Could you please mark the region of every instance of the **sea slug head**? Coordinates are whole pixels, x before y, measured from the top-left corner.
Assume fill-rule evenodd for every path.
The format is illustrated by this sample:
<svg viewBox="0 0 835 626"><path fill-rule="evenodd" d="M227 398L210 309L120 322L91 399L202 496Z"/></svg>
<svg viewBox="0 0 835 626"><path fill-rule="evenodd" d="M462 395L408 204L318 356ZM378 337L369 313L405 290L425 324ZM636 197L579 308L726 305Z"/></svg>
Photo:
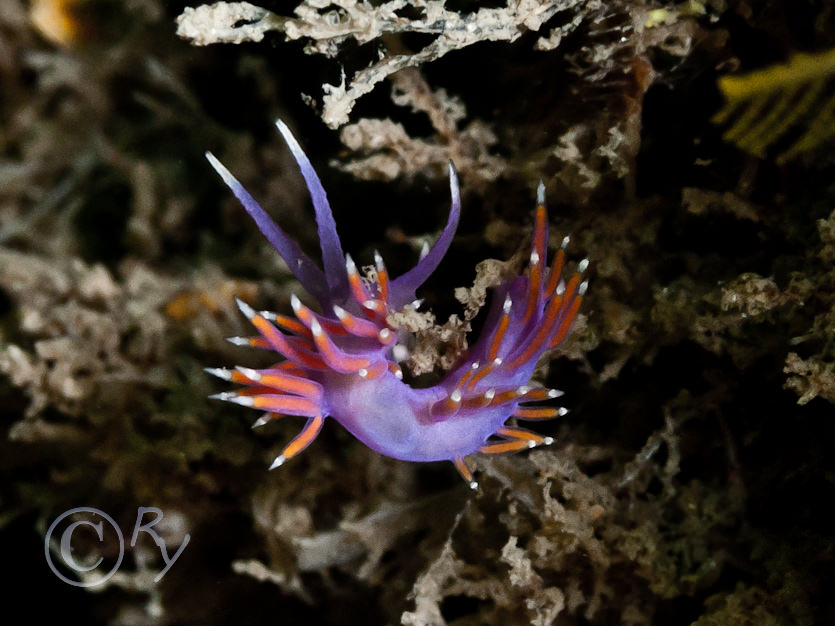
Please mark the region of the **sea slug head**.
<svg viewBox="0 0 835 626"><path fill-rule="evenodd" d="M514 417L519 420L545 420L566 414L565 408L538 404L559 397L562 392L529 384L538 359L563 341L576 317L588 283L581 277L589 263L583 259L569 276L564 276L566 237L548 267L548 229L544 184L539 183L533 240L525 272L496 286L482 334L435 386L415 389L403 380L401 330L392 326L390 314L414 303L417 289L438 266L453 240L461 209L457 173L450 162L451 210L446 224L434 246L422 253L414 267L396 279L389 276L381 256L375 252L372 279L362 276L351 256L344 253L324 188L310 162L285 124L279 120L276 124L296 160L312 197L321 248L323 269L307 256L210 152L207 158L305 289L318 303L318 311L291 297L292 315L256 310L239 299L238 306L259 333L253 337L231 337L232 343L275 351L282 357L274 366L262 370L207 368L208 373L244 386L237 391L220 393L212 397L264 411L255 426L285 415L306 417L307 422L299 435L272 461L272 470L308 447L330 416L369 447L385 455L411 462L451 460L472 488L476 484L463 458L474 453L497 454L553 443L553 439L505 422Z"/></svg>

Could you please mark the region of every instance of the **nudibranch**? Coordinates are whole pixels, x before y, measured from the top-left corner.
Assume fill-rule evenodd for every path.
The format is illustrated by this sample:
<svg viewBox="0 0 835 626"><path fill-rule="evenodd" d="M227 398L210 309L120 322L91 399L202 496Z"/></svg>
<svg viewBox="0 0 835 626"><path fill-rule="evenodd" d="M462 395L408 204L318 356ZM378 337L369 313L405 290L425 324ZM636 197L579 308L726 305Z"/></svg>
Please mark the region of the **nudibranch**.
<svg viewBox="0 0 835 626"><path fill-rule="evenodd" d="M210 152L205 155L304 288L319 303L319 313L292 296L293 316L257 310L239 299L236 303L258 332L258 336L230 338L231 343L276 351L283 359L268 369L207 368L208 373L244 386L238 390L215 394L214 398L265 411L255 426L284 415L306 417L308 423L272 462L272 470L305 449L317 437L327 417L333 418L365 445L389 457L412 462L451 461L471 487L477 487L464 459L473 453L500 454L553 443L553 439L507 423L512 417L518 420L545 420L566 414L566 408L535 404L562 396L562 392L529 383L539 357L565 340L588 286L582 276L589 263L585 258L567 280L563 276L567 236L547 269L548 226L543 183L539 183L532 245L526 271L496 286L481 336L435 386L415 389L406 383L397 357L403 356L409 333L394 326L389 314L414 305L417 289L437 267L451 244L462 208L456 171L450 162L451 209L446 225L432 249L425 248L416 266L397 278L390 277L379 253L370 277L362 277L350 255L344 255L326 193L310 162L286 125L280 121L275 122L297 163L313 200L324 269L320 269L259 205L246 190Z"/></svg>

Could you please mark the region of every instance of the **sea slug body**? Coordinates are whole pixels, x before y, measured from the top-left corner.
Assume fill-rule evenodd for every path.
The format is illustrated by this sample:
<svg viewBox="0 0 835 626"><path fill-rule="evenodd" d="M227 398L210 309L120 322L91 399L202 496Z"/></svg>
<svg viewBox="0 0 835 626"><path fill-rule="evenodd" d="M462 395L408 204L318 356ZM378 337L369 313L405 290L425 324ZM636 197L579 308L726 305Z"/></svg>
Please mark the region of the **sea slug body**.
<svg viewBox="0 0 835 626"><path fill-rule="evenodd" d="M403 381L403 373L394 355L400 354L405 332L391 325L388 314L413 305L417 289L437 267L450 245L460 218L460 197L456 172L450 163L449 171L452 202L448 222L434 246L423 254L415 267L397 278L389 277L380 254L375 254L375 281L364 281L350 255L344 255L326 194L310 162L286 125L279 120L276 124L296 160L310 192L315 211L324 269L320 269L255 201L245 189L210 152L207 158L306 290L319 302L321 314L292 297L293 316L256 310L238 299L239 308L258 331L257 337L231 337L233 343L272 350L284 357L278 364L263 370L208 368L208 373L244 386L240 390L220 393L212 397L265 411L255 426L284 415L306 416L306 426L272 463L271 470L305 449L319 433L327 416L333 418L364 444L382 454L410 462L452 461L471 487L477 486L463 458L474 453L499 454L552 443L552 439L506 423L510 418L541 421L566 414L565 408L531 404L561 396L562 392L528 384L539 357L565 340L588 285L581 277L589 262L585 258L567 280L563 276L567 236L548 269L546 265L548 230L543 183L539 184L532 247L526 271L494 288L493 300L480 337L436 386L415 389Z"/></svg>

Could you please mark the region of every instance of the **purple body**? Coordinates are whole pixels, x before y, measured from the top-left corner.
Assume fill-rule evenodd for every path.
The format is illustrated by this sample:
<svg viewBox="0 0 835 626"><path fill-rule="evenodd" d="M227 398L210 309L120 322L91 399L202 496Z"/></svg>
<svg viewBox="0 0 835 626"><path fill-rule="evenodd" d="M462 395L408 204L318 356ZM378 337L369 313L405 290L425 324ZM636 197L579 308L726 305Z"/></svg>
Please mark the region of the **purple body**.
<svg viewBox="0 0 835 626"><path fill-rule="evenodd" d="M408 273L391 280L379 255L375 255L376 269L372 281L363 280L350 256L344 256L326 194L312 166L287 127L279 120L276 125L290 148L312 195L325 270L320 269L268 215L213 155L207 153L208 159L306 290L320 302L321 314L292 299L294 316L256 311L239 300L239 306L261 334L251 338L231 338L234 343L275 350L284 359L269 369L208 369L211 374L245 385L242 389L213 396L267 412L256 424L266 423L267 416L298 415L309 418L305 428L272 463L276 467L305 448L316 437L326 417L335 419L365 445L385 455L410 462L451 460L472 485L476 485L462 459L471 453L502 453L550 443L551 439L506 423L511 416L524 420L548 419L565 413L565 409L533 404L560 396L560 391L527 386L539 357L563 341L578 310L587 285L580 277L588 263L584 259L566 283L562 275L566 237L550 268L546 267L547 229L543 187L540 183L532 250L526 271L496 287L482 335L438 385L417 390L405 383L394 354L401 355L406 332L391 325L388 314L412 305L418 288L437 267L453 239L461 211L457 175L450 163L451 212L439 240Z"/></svg>

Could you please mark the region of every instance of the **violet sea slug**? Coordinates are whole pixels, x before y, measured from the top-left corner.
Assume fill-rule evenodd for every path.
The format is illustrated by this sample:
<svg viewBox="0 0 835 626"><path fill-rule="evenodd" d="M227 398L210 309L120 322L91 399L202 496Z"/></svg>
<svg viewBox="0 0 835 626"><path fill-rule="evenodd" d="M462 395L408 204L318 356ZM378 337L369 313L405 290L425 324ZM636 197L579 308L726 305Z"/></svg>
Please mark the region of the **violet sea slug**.
<svg viewBox="0 0 835 626"><path fill-rule="evenodd" d="M471 453L499 454L552 443L552 439L505 422L514 417L518 420L544 420L566 414L564 408L533 404L559 397L562 392L529 384L538 358L564 341L579 308L588 283L580 278L589 263L584 259L566 281L563 276L566 236L549 269L546 264L548 229L543 183L539 184L532 247L526 271L495 287L482 334L438 384L425 389L407 385L395 355L403 355L409 336L390 322L389 313L414 305L417 289L437 267L451 243L459 221L460 197L456 172L450 163L451 210L447 223L438 240L407 273L392 279L378 253L372 278L363 279L350 255L344 255L326 194L313 167L286 125L279 120L276 124L296 160L310 192L315 211L324 269L320 269L269 216L212 153L206 153L210 162L306 290L319 302L319 313L292 297L293 316L256 310L238 299L238 307L258 331L258 336L230 338L233 343L271 350L284 357L278 364L263 370L210 368L206 372L244 386L240 390L220 393L212 397L265 411L256 426L283 415L306 417L306 426L272 463L271 470L305 449L319 433L327 416L336 420L356 438L381 454L411 462L451 460L471 487L477 486L464 460Z"/></svg>

